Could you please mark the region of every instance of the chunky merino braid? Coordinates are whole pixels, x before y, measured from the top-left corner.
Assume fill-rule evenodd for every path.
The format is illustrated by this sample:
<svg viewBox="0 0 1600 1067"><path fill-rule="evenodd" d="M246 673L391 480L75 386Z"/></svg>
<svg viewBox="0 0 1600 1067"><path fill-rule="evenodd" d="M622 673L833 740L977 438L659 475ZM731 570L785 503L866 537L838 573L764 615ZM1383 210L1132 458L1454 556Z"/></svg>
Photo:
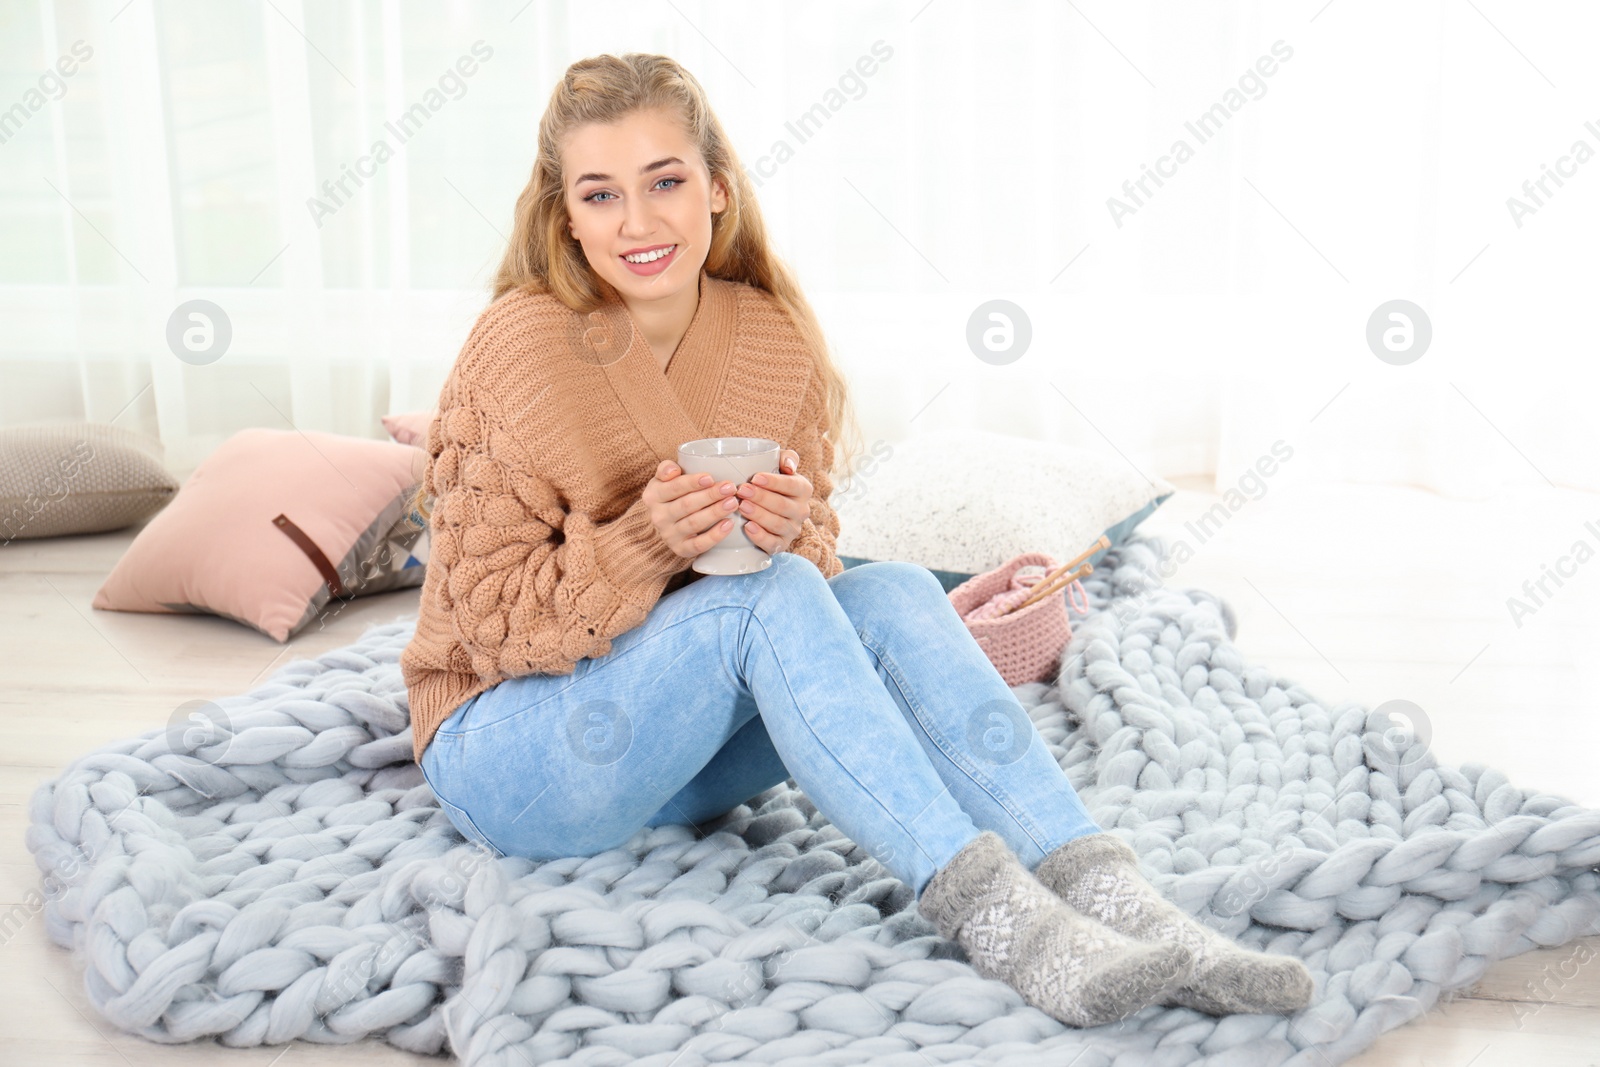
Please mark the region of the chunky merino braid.
<svg viewBox="0 0 1600 1067"><path fill-rule="evenodd" d="M1216 1015L1154 1004L1119 1022L1080 1030L1048 1015L1003 981L985 977L918 909L914 895L793 788L777 787L708 827L660 826L593 858L496 860L460 839L414 764L406 692L397 661L415 620L373 626L356 643L283 666L262 686L215 701L216 729L156 730L88 752L34 792L26 840L44 879L11 913L12 926L39 918L56 944L76 949L88 1002L111 1025L161 1043L213 1038L230 1047L374 1037L419 1054L451 1053L469 1067L625 1063L677 1067L757 1056L772 1064L1038 1064L1337 1064L1480 977L1494 960L1600 932L1600 812L1518 787L1483 766L1445 767L1419 748L1375 759L1367 709L1320 706L1306 690L1242 659L1230 638L1226 606L1205 591L1152 589L1161 543L1139 536L1112 549L1083 584L1092 605L1065 651L1060 681L1013 690L1102 829L1131 846L1154 888L1186 914L1245 948L1300 959L1316 981L1311 1005L1293 1014Z"/></svg>

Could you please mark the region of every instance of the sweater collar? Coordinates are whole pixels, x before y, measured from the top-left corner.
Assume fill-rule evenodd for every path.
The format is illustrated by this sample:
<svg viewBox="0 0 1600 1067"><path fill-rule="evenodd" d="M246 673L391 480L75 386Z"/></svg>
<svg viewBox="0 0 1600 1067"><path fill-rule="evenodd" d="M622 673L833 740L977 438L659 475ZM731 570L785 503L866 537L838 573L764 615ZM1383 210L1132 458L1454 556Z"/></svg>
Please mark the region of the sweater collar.
<svg viewBox="0 0 1600 1067"><path fill-rule="evenodd" d="M659 459L676 459L679 444L707 436L713 424L737 326L736 299L733 283L711 276L702 268L698 277L698 301L696 311L667 368L662 367L619 298L613 311L625 317L629 325L629 348L622 358L603 367L612 389Z"/></svg>

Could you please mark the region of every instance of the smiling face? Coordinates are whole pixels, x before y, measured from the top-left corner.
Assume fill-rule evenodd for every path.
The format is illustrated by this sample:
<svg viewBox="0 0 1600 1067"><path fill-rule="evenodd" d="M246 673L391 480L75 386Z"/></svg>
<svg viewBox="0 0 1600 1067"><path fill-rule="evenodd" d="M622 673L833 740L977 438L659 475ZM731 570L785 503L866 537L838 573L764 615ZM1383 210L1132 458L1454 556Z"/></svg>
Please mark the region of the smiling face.
<svg viewBox="0 0 1600 1067"><path fill-rule="evenodd" d="M711 179L701 155L677 123L659 111L637 111L614 124L589 124L572 131L561 149L569 227L593 269L626 298L648 300L665 299L695 283L709 251L712 213L726 209L726 188Z"/></svg>

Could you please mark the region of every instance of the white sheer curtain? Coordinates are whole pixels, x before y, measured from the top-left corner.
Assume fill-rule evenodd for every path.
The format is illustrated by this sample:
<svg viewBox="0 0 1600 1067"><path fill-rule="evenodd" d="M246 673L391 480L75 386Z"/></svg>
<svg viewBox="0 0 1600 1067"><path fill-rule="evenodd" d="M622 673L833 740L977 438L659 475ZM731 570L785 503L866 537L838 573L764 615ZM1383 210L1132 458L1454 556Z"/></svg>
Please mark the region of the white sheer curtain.
<svg viewBox="0 0 1600 1067"><path fill-rule="evenodd" d="M258 424L380 437L383 413L428 409L478 310L532 161L533 133L549 92L569 61L599 52L654 51L673 55L700 79L754 178L776 242L802 278L851 381L868 445L940 427L974 427L1095 447L1153 475L1204 474L1229 487L1280 439L1293 448L1292 476L1401 483L1471 497L1520 481L1600 490L1593 313L1600 178L1600 123L1595 68L1585 53L1600 23L1593 5L1428 2L1176 3L643 3L117 0L83 3L7 4L0 56L0 425L88 418L158 434L181 475L237 429ZM1368 319L1393 299L1417 304L1431 323L1432 343L1415 363L1389 364L1367 345ZM1007 364L980 359L966 338L975 309L996 298L1020 306L1032 330L1027 352ZM166 341L173 310L194 299L221 307L233 337L215 362L179 358Z"/></svg>

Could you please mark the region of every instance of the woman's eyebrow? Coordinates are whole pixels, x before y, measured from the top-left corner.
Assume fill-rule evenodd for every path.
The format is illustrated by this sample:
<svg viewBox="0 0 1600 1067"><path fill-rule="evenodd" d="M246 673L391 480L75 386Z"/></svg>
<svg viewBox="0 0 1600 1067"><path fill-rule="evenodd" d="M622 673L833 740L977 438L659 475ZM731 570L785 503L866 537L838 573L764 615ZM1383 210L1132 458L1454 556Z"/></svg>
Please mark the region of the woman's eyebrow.
<svg viewBox="0 0 1600 1067"><path fill-rule="evenodd" d="M676 156L664 158L648 164L640 168L640 176L673 164L683 165L683 161ZM573 182L574 186L579 185L587 181L612 181L611 175L595 172L590 172L582 175Z"/></svg>

